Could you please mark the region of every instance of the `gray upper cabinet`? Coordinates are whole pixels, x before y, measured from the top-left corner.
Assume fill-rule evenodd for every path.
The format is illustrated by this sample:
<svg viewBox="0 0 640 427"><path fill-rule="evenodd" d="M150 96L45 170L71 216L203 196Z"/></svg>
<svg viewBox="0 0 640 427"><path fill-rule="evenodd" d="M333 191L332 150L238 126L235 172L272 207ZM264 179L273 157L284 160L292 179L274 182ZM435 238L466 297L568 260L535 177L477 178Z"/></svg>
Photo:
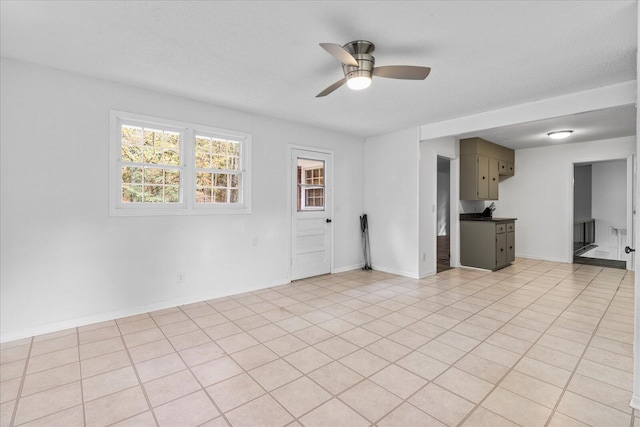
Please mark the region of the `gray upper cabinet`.
<svg viewBox="0 0 640 427"><path fill-rule="evenodd" d="M509 149L479 138L460 139L460 200L498 200L500 176L508 177L514 175L514 151Z"/></svg>

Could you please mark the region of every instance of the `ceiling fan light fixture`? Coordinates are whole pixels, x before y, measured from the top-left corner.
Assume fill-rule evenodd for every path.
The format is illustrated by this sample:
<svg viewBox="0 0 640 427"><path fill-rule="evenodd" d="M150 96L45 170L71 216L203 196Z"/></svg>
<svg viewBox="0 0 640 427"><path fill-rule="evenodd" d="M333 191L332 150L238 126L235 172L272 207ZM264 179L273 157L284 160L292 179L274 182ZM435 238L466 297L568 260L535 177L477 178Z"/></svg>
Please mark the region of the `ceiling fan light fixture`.
<svg viewBox="0 0 640 427"><path fill-rule="evenodd" d="M371 83L371 78L367 76L356 76L349 78L347 81L347 85L350 89L355 90L360 90L365 89L369 87Z"/></svg>
<svg viewBox="0 0 640 427"><path fill-rule="evenodd" d="M570 136L573 132L573 130L563 130L559 131L556 131L547 133L547 136L552 139L557 140L564 139Z"/></svg>

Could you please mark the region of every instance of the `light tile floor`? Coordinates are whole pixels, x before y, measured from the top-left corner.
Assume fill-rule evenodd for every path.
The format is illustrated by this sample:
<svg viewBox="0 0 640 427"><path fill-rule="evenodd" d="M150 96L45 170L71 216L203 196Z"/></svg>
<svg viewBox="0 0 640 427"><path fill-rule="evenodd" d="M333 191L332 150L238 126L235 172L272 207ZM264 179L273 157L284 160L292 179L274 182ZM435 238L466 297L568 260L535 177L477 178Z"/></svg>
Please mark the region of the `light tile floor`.
<svg viewBox="0 0 640 427"><path fill-rule="evenodd" d="M587 426L640 426L629 404L632 386L633 274L620 270L519 259L511 266L495 273L456 268L419 281L374 271L356 271L319 277L249 293L159 311L7 343L1 345L0 420L1 426L287 426Z"/></svg>

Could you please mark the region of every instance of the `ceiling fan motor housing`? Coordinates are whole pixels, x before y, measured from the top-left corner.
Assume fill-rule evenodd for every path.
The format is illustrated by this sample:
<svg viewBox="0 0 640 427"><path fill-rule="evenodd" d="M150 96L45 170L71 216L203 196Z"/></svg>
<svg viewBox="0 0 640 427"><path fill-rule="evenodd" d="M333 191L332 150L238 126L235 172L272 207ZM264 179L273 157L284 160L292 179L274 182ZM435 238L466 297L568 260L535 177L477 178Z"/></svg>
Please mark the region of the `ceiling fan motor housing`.
<svg viewBox="0 0 640 427"><path fill-rule="evenodd" d="M371 55L375 49L375 45L369 41L359 40L350 42L343 46L344 49L352 55L359 65L357 66L346 64L342 64L343 71L347 80L356 77L366 77L370 79L372 78L375 62L375 58Z"/></svg>

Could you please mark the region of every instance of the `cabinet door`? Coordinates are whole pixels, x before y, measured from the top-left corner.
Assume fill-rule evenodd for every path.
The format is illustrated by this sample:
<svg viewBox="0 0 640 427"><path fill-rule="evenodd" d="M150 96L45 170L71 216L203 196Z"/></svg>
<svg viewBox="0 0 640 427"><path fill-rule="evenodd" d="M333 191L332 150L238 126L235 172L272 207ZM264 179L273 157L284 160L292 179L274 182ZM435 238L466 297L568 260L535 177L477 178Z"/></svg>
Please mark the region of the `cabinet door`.
<svg viewBox="0 0 640 427"><path fill-rule="evenodd" d="M499 161L496 159L489 159L489 174L488 199L493 200L498 200L498 195L499 173Z"/></svg>
<svg viewBox="0 0 640 427"><path fill-rule="evenodd" d="M499 173L502 175L506 175L508 172L508 162L501 160L499 162Z"/></svg>
<svg viewBox="0 0 640 427"><path fill-rule="evenodd" d="M489 199L489 158L478 155L477 158L477 199Z"/></svg>
<svg viewBox="0 0 640 427"><path fill-rule="evenodd" d="M506 243L507 233L503 233L501 234L496 234L496 267L498 268L503 266L507 264L507 241Z"/></svg>
<svg viewBox="0 0 640 427"><path fill-rule="evenodd" d="M507 263L510 263L515 261L515 233L513 232L507 232L506 235L507 258Z"/></svg>

